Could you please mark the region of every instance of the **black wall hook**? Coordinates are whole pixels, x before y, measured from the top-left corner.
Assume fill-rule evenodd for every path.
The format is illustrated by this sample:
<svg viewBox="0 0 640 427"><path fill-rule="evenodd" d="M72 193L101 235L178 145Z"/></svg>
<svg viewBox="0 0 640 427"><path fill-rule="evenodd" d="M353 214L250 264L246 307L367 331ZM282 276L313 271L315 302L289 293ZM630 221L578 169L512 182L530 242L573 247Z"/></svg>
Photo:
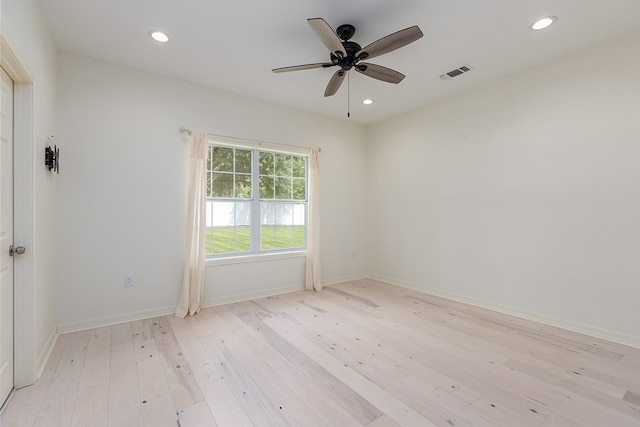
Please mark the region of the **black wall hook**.
<svg viewBox="0 0 640 427"><path fill-rule="evenodd" d="M59 174L59 150L55 144L53 150L49 145L45 149L45 165L49 171L54 171Z"/></svg>

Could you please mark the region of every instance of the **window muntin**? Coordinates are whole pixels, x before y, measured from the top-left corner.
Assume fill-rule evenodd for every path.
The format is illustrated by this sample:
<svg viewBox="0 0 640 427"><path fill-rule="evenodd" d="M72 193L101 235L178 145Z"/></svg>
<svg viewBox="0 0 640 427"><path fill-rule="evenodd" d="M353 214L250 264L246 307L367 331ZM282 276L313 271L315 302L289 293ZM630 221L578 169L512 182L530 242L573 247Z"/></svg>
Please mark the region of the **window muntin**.
<svg viewBox="0 0 640 427"><path fill-rule="evenodd" d="M256 150L210 144L207 165L207 205L206 220L207 224L206 247L206 254L213 257L243 254L287 251L304 249L306 244L307 192L307 157L283 153Z"/></svg>

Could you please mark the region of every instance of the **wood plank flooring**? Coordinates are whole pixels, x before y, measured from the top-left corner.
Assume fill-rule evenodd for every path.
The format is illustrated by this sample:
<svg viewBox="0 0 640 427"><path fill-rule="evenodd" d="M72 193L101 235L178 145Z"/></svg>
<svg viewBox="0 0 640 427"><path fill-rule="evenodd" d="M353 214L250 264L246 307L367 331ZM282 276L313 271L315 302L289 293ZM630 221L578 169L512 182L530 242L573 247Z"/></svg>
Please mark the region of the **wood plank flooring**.
<svg viewBox="0 0 640 427"><path fill-rule="evenodd" d="M640 426L640 350L370 280L360 280L326 288L320 293L300 292L206 309L190 319L167 316L60 336L42 377L32 386L16 391L0 417L0 426L180 426L360 426L381 427L414 426Z"/></svg>

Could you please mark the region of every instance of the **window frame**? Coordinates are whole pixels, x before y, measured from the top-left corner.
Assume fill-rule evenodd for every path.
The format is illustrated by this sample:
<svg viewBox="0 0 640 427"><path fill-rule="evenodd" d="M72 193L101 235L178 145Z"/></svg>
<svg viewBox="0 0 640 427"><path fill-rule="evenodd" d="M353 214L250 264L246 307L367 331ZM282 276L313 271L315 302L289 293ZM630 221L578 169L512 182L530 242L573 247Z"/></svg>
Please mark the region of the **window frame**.
<svg viewBox="0 0 640 427"><path fill-rule="evenodd" d="M218 198L210 197L207 192L206 198L207 206L211 200L221 202L246 202L250 204L250 213L251 247L250 251L221 253L205 253L207 265L247 262L257 259L282 259L306 256L307 247L309 189L309 150L302 147L297 150L279 149L275 143L273 147L264 144L244 141L240 142L226 138L216 139L209 138L207 152L208 154L211 147L231 148L241 150L251 150L251 198L222 197ZM265 199L260 197L260 176L259 156L261 152L265 153L282 154L304 158L305 199L301 200L295 199L276 199L274 194L274 199ZM262 222L262 213L261 209L263 201L270 204L288 204L293 205L302 204L304 208L304 247L277 248L263 250L261 246ZM209 168L205 167L208 176Z"/></svg>

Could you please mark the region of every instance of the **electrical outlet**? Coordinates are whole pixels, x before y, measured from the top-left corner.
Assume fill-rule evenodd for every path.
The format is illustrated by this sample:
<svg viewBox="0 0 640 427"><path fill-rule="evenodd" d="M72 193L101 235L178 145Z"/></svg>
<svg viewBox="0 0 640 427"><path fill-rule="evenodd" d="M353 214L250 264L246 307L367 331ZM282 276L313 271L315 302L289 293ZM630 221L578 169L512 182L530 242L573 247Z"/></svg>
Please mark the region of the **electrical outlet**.
<svg viewBox="0 0 640 427"><path fill-rule="evenodd" d="M132 274L125 274L124 277L124 287L133 287L134 285L134 275Z"/></svg>

